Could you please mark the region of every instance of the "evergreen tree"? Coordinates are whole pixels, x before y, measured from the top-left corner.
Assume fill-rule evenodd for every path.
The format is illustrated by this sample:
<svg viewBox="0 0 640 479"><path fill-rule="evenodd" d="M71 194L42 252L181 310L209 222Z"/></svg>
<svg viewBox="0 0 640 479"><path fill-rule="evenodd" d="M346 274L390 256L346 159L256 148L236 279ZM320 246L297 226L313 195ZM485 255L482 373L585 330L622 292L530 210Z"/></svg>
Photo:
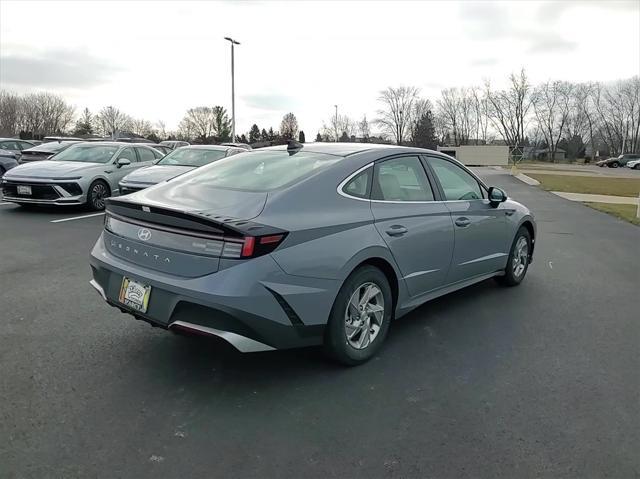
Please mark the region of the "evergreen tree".
<svg viewBox="0 0 640 479"><path fill-rule="evenodd" d="M323 140L322 135L318 131L315 141L318 142L322 142Z"/></svg>
<svg viewBox="0 0 640 479"><path fill-rule="evenodd" d="M299 135L299 142L301 143L305 143L306 141L306 140L305 136L304 131L300 130Z"/></svg>
<svg viewBox="0 0 640 479"><path fill-rule="evenodd" d="M257 124L253 124L250 130L249 135L249 143L255 143L259 141L260 141L260 130Z"/></svg>
<svg viewBox="0 0 640 479"><path fill-rule="evenodd" d="M343 131L342 134L339 139L340 142L350 142L350 138L347 134L346 131Z"/></svg>
<svg viewBox="0 0 640 479"><path fill-rule="evenodd" d="M264 141L269 141L269 136L266 130L263 128L261 131L261 140Z"/></svg>
<svg viewBox="0 0 640 479"><path fill-rule="evenodd" d="M89 135L94 133L93 122L93 116L87 107L85 108L81 116L76 123L74 131L74 135Z"/></svg>
<svg viewBox="0 0 640 479"><path fill-rule="evenodd" d="M414 128L412 141L413 145L417 147L431 149L433 150L437 149L437 138L436 136L433 118L433 113L429 110L421 116L416 123L415 130Z"/></svg>

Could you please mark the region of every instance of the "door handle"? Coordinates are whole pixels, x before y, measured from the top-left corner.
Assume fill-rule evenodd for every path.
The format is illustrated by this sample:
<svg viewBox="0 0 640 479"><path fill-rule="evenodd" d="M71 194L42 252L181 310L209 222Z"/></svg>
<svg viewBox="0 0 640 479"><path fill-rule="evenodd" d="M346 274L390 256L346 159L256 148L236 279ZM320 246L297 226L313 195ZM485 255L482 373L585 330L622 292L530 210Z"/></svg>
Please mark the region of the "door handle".
<svg viewBox="0 0 640 479"><path fill-rule="evenodd" d="M385 231L387 235L392 236L401 236L407 233L408 229L405 227L401 225L392 225L390 228Z"/></svg>
<svg viewBox="0 0 640 479"><path fill-rule="evenodd" d="M455 224L460 227L467 227L471 223L469 219L465 217L460 217L455 220Z"/></svg>

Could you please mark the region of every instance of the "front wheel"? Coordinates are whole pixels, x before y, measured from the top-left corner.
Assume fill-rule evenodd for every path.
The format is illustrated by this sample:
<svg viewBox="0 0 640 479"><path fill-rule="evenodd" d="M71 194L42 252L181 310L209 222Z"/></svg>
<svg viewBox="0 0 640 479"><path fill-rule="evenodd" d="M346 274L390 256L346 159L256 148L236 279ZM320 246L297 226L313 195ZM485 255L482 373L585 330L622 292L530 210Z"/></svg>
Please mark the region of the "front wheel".
<svg viewBox="0 0 640 479"><path fill-rule="evenodd" d="M87 199L86 203L87 207L91 210L98 211L104 210L105 206L105 199L110 196L110 189L106 182L102 180L95 180L90 186L87 195Z"/></svg>
<svg viewBox="0 0 640 479"><path fill-rule="evenodd" d="M509 286L515 286L520 284L523 280L528 269L531 251L531 237L528 230L522 226L518 231L514 239L510 252L506 268L503 276L498 276L496 279L502 284Z"/></svg>
<svg viewBox="0 0 640 479"><path fill-rule="evenodd" d="M635 165L634 165L633 169L638 170L640 170L640 163Z"/></svg>
<svg viewBox="0 0 640 479"><path fill-rule="evenodd" d="M346 365L353 366L366 362L379 350L387 335L392 315L393 303L391 291L387 278L378 268L371 266L363 266L354 271L346 280L338 294L331 311L325 335L325 351L329 356Z"/></svg>
<svg viewBox="0 0 640 479"><path fill-rule="evenodd" d="M615 162L611 164L611 167L614 168L618 168L619 166L619 164Z"/></svg>

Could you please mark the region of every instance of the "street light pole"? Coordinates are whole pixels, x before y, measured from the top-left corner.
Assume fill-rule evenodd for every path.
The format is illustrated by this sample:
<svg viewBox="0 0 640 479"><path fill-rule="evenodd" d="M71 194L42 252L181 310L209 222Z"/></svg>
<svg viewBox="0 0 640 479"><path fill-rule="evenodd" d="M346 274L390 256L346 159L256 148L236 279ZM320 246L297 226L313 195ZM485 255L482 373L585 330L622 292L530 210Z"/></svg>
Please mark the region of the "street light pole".
<svg viewBox="0 0 640 479"><path fill-rule="evenodd" d="M231 141L234 142L236 137L235 132L235 96L234 73L234 46L241 43L229 37L225 37L223 38L231 43L231 68L232 90L232 137Z"/></svg>

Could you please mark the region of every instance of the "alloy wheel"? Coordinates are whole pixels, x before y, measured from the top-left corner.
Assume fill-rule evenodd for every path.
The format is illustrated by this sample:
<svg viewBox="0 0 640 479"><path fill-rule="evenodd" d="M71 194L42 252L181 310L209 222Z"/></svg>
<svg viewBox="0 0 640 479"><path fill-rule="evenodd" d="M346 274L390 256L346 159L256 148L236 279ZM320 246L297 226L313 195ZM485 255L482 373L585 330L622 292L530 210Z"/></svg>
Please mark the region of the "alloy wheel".
<svg viewBox="0 0 640 479"><path fill-rule="evenodd" d="M529 246L526 237L522 236L518 238L514 252L512 267L514 276L519 277L522 275L528 263L528 254Z"/></svg>
<svg viewBox="0 0 640 479"><path fill-rule="evenodd" d="M105 185L101 183L97 183L93 186L91 196L92 194L92 203L95 209L104 209L105 205L105 199L108 195L107 189Z"/></svg>
<svg viewBox="0 0 640 479"><path fill-rule="evenodd" d="M367 282L356 288L349 300L345 313L345 331L347 343L354 348L360 350L367 348L375 339L380 331L384 318L384 299L382 291L375 283Z"/></svg>

